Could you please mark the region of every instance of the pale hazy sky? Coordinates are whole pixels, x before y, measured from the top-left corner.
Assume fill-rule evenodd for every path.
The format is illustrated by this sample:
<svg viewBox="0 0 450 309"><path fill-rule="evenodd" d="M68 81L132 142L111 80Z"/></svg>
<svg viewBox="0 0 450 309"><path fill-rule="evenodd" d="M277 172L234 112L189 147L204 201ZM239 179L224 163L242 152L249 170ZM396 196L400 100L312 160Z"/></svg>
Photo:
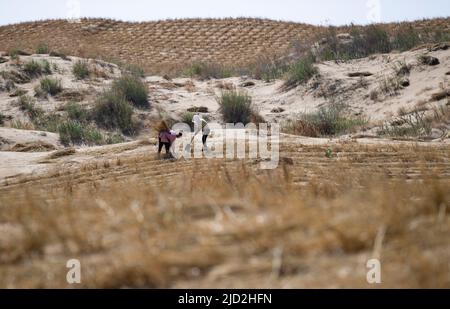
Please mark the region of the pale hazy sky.
<svg viewBox="0 0 450 309"><path fill-rule="evenodd" d="M450 16L450 0L223 0L219 1L209 0L82 0L0 0L0 25L45 19L73 17L103 17L129 21L147 21L165 19L200 17L259 17L316 24L347 24L353 22L359 24L364 24L375 21L384 22L410 20L434 17L445 17Z"/></svg>

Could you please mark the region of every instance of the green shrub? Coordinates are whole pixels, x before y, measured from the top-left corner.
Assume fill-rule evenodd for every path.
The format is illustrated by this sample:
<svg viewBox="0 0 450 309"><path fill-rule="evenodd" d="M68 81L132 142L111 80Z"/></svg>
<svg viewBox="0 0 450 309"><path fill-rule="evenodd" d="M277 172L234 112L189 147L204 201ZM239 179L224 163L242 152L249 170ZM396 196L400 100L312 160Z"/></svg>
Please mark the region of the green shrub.
<svg viewBox="0 0 450 309"><path fill-rule="evenodd" d="M74 144L81 144L83 141L83 125L78 122L74 121L67 121L59 125L58 130L58 131L60 138L61 143L65 145Z"/></svg>
<svg viewBox="0 0 450 309"><path fill-rule="evenodd" d="M0 126L4 125L4 120L6 119L6 115L5 117L0 111Z"/></svg>
<svg viewBox="0 0 450 309"><path fill-rule="evenodd" d="M346 116L342 106L334 105L320 108L317 112L299 115L300 118L288 120L286 124L283 127L283 131L290 134L312 137L329 136L333 136L344 133L348 133L354 127L365 125L367 122L365 119Z"/></svg>
<svg viewBox="0 0 450 309"><path fill-rule="evenodd" d="M52 72L50 63L46 60L43 60L40 62L33 60L31 60L24 65L23 71L30 77L35 77L39 76L43 74L51 74Z"/></svg>
<svg viewBox="0 0 450 309"><path fill-rule="evenodd" d="M87 61L81 60L79 60L73 65L72 72L75 77L79 80L86 79L88 76L89 78L90 73Z"/></svg>
<svg viewBox="0 0 450 309"><path fill-rule="evenodd" d="M83 123L87 121L88 119L88 111L82 106L78 103L74 102L68 102L64 108L64 109L67 113L69 119Z"/></svg>
<svg viewBox="0 0 450 309"><path fill-rule="evenodd" d="M104 138L101 132L94 127L90 126L86 127L82 124L76 121L69 120L60 124L58 128L58 132L60 136L60 140L62 144L66 146L71 144L75 145L79 144L94 145L101 145L105 143Z"/></svg>
<svg viewBox="0 0 450 309"><path fill-rule="evenodd" d="M34 60L31 60L24 65L23 71L28 75L31 77L35 77L39 76L43 74L43 69L42 64Z"/></svg>
<svg viewBox="0 0 450 309"><path fill-rule="evenodd" d="M36 50L36 54L49 54L49 48L48 44L44 43L40 43L37 48Z"/></svg>
<svg viewBox="0 0 450 309"><path fill-rule="evenodd" d="M50 61L44 60L43 59L41 66L42 70L44 74L52 74L52 71L51 66L49 62Z"/></svg>
<svg viewBox="0 0 450 309"><path fill-rule="evenodd" d="M136 107L143 108L149 108L148 94L148 90L144 82L140 78L131 75L127 75L120 78L114 81L112 87L113 92L120 94L127 100L133 103Z"/></svg>
<svg viewBox="0 0 450 309"><path fill-rule="evenodd" d="M245 125L250 122L253 113L252 98L247 93L239 91L233 90L228 90L223 92L222 92L221 96L217 98L220 107L219 110L222 115L223 121L227 123L242 123Z"/></svg>
<svg viewBox="0 0 450 309"><path fill-rule="evenodd" d="M119 128L124 134L131 134L134 130L132 118L133 110L123 95L111 90L106 92L105 92L99 97L93 110L92 117L98 125L107 129L114 129Z"/></svg>
<svg viewBox="0 0 450 309"><path fill-rule="evenodd" d="M61 92L62 90L62 88L61 81L57 79L46 77L47 78L43 78L40 82L40 89L44 92L53 96Z"/></svg>
<svg viewBox="0 0 450 309"><path fill-rule="evenodd" d="M287 77L282 87L284 91L292 89L301 84L307 83L310 79L318 73L318 69L314 65L315 60L313 56L309 54L295 63L290 69L287 74Z"/></svg>
<svg viewBox="0 0 450 309"><path fill-rule="evenodd" d="M194 112L186 112L181 115L181 122L189 125L191 128L192 129L194 128L194 124L192 122L193 118L195 114Z"/></svg>

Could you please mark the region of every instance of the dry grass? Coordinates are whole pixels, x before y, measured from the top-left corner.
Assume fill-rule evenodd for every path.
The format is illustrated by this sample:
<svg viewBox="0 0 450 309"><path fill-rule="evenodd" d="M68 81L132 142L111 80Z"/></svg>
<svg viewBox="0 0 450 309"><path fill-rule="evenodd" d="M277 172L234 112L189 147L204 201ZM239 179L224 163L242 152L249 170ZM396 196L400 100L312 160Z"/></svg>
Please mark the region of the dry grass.
<svg viewBox="0 0 450 309"><path fill-rule="evenodd" d="M328 28L296 23L257 19L203 19L169 20L156 22L130 23L104 19L82 19L81 23L72 23L62 20L51 20L4 26L0 27L0 39L3 49L8 50L35 52L38 45L44 42L54 51L62 51L66 54L89 58L116 59L124 63L145 64L144 69L150 74L175 72L185 69L187 64L205 61L223 66L242 67L249 64L253 69L254 73L264 79L272 79L278 75L278 65L273 66L273 55L285 55L293 43L299 40L307 42L328 31ZM401 27L410 25L414 29L429 30L430 33L436 32L447 33L449 28L448 18L425 20L408 23L393 23L380 26L390 33ZM349 32L353 29L365 29L358 26L343 26L335 29L337 34ZM236 58L241 62L237 65Z"/></svg>
<svg viewBox="0 0 450 309"><path fill-rule="evenodd" d="M449 220L447 209L450 203L450 150L445 146L428 147L392 145L366 146L351 143L318 146L282 145L283 162L291 162L273 171L260 171L253 161L202 160L173 162L156 160L152 155L119 156L111 150L97 159L75 169L56 168L47 175L9 180L9 184L0 188L0 236L0 287L67 287L65 262L69 259L78 258L82 266L82 284L76 287L108 288L129 287L289 287L367 287L365 262L375 256L380 256L382 264L382 287L450 287L449 272ZM381 229L386 231L381 248L373 244ZM325 150L331 147L335 155L332 159L325 157Z"/></svg>

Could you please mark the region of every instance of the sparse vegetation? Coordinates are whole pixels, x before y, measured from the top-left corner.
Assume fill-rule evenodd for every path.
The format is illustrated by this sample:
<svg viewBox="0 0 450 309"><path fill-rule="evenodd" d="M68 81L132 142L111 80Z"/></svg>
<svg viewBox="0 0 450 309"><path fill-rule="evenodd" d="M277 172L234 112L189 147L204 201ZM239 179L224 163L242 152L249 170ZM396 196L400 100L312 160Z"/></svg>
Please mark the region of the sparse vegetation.
<svg viewBox="0 0 450 309"><path fill-rule="evenodd" d="M90 73L89 67L87 61L83 60L78 60L80 61L75 62L73 66L72 71L73 75L79 80L81 80L85 79L89 77Z"/></svg>
<svg viewBox="0 0 450 309"><path fill-rule="evenodd" d="M255 106L261 106L272 122L280 122L285 133L324 138L316 139L282 136L279 148L272 143L268 148L277 151L278 168L261 171L260 164L268 163L268 159L248 156L244 159L198 158L161 161L156 158L157 135L146 131L135 141L122 145L77 150L73 147L41 155L20 155L3 151L27 151L29 145L13 145L9 134L0 139L3 162L0 172L23 174L0 178L0 288L67 288L67 260L82 258L82 281L78 288L287 288L368 288L366 263L368 259L381 259L383 271L381 288L450 288L449 240L450 170L449 154L450 98L446 52L436 51L444 65L437 70L419 66L413 70L415 52L406 53L404 63L398 53L347 63L341 61L386 48L385 33L389 33L390 48L403 49L416 44L416 37L408 30L395 40L395 28L382 25L368 36L364 27L336 28L355 33L338 33L340 45L326 56L338 61L320 64L324 69L320 77L313 56L308 60L305 51L288 59L274 57L253 71L246 67L235 71L249 76L219 82L209 81L183 84L177 80L147 79L155 101L155 110L134 112L135 107L148 107L147 85L139 73L122 70L125 77L115 81L97 80L104 70L116 67L89 59L92 81L68 83L60 94L46 101L23 96L7 99L12 93L1 92L8 105L0 109L8 113L7 126L60 133L60 141L66 146L115 144L137 139L137 121L141 120L149 128L162 118L172 125L174 115L191 125L194 113L209 111L194 104L209 104L212 117L217 118L215 107L208 100L218 91L224 91L217 97L223 122L262 123ZM266 45L281 49L281 44L272 44L271 35L267 35L267 44L261 45L259 28L278 34L268 20L262 26L231 32L224 25L217 35L230 43L229 36L246 38L241 47L242 60L255 58L252 48L264 54ZM149 62L150 72L158 59L173 60L171 51L159 58L158 53L137 53L145 44L126 45L122 48L107 50L129 59L134 54ZM31 146L46 151L58 148L54 134L10 131L16 136L28 135L50 143ZM389 113L397 106L404 106L394 118L381 126L380 136L405 139L422 138L433 143L390 141L374 136L383 119L392 119ZM267 85L252 80L249 75L268 81L285 77L288 89L305 84L290 93L274 93L279 81ZM1 66L19 74L7 72L8 80L22 80L24 58ZM233 46L223 49L211 48L211 59L236 59ZM367 100L381 100L400 92L410 74L413 85L402 97L390 98L386 104ZM222 136L213 130L207 152L220 151L216 141ZM257 145L261 156L263 144L251 134L245 150ZM293 23L283 38L301 34ZM58 76L70 72L71 62L62 63ZM175 154L186 150L180 139L175 142ZM215 20L207 33L216 36L216 23L226 25ZM89 52L95 48L79 44L80 54ZM283 122L295 110L310 110ZM37 95L47 95L48 90L39 85ZM177 41L164 49L177 52ZM363 113L375 117L370 127ZM191 148L201 148L201 135ZM208 78L215 73L213 69L199 78ZM380 72L390 71L380 83ZM382 44L371 41L370 37L381 38ZM113 85L94 98L111 81ZM421 41L423 28L416 27ZM190 31L179 31L189 39ZM115 44L124 43L118 34ZM104 46L98 46L98 51L106 53ZM29 84L17 88L30 90ZM249 87L249 92L236 90Z"/></svg>
<svg viewBox="0 0 450 309"><path fill-rule="evenodd" d="M181 122L187 124L191 127L191 131L194 127L194 123L193 125L192 121L195 114L194 112L188 112L190 111L183 113L181 116Z"/></svg>
<svg viewBox="0 0 450 309"><path fill-rule="evenodd" d="M70 120L60 124L58 128L58 132L60 136L61 143L67 146L72 145L86 144L87 145L100 145L105 144L104 137L100 131L95 128L91 126L86 126L76 121Z"/></svg>
<svg viewBox="0 0 450 309"><path fill-rule="evenodd" d="M112 87L112 91L117 94L123 97L130 102L135 106L139 108L149 108L150 104L148 100L148 90L146 85L140 78L131 75L127 75L120 78L114 81Z"/></svg>
<svg viewBox="0 0 450 309"><path fill-rule="evenodd" d="M283 287L287 279L293 287L311 286L322 288L368 288L365 271L348 272L345 277L336 277L328 271L355 263L355 256L378 256L379 250L373 243L389 227L389 237L383 237L383 269L394 270L404 267L402 272L391 271L383 277L383 288L444 288L449 286L447 249L449 227L445 209L450 201L449 184L442 162L447 158L447 148L432 152L421 146L406 146L390 147L347 143L332 149L340 160L328 160L323 156L329 146L284 144L281 148L303 164L261 172L242 162L204 161L205 169L192 170L192 163L187 160L178 162L171 175L170 187L164 180L167 175L154 172L162 164L149 155L133 154L117 158L115 154L96 158L76 169L59 165L57 171L21 183L11 178L10 185L2 187L0 203L6 207L0 214L1 221L10 223L3 227L15 248L2 256L0 285L13 287L67 288L65 263L76 253L85 256L84 264L91 270L83 275L81 288L159 288L207 286L212 287ZM218 222L217 216L222 213L226 216L239 215L239 225L233 220L219 220L228 237L222 237L222 230L208 232L192 227L201 224L208 226ZM280 267L274 267L274 252L283 243L283 261ZM199 201L199 197L211 197L217 207L216 212ZM146 248L158 242L158 254L148 256ZM307 276L298 276L298 270L309 268L314 281ZM71 148L51 155L76 155L75 149ZM195 187L186 182L186 177L197 179ZM77 224L71 224L71 218L77 218ZM296 175L303 175L299 185ZM48 247L62 248L55 252ZM110 265L111 255L116 262ZM274 280L274 272L281 277Z"/></svg>
<svg viewBox="0 0 450 309"><path fill-rule="evenodd" d="M140 78L144 78L145 77L145 73L144 69L140 66L135 64L125 64L121 66L122 70L123 71L127 74Z"/></svg>
<svg viewBox="0 0 450 309"><path fill-rule="evenodd" d="M58 132L58 128L63 119L59 114L52 112L48 113L43 113L38 117L34 119L33 120L33 124L36 130L51 132L55 133Z"/></svg>
<svg viewBox="0 0 450 309"><path fill-rule="evenodd" d="M49 48L48 44L44 43L40 43L36 49L36 54L49 54Z"/></svg>
<svg viewBox="0 0 450 309"><path fill-rule="evenodd" d="M279 57L261 56L253 63L249 65L249 72L252 77L256 79L263 80L269 82L273 80L282 78L284 74L289 71L291 67L285 58Z"/></svg>
<svg viewBox="0 0 450 309"><path fill-rule="evenodd" d="M41 76L43 74L50 74L52 73L51 66L49 62L50 61L45 60L39 61L31 60L28 62L24 64L23 70L29 77L33 78Z"/></svg>
<svg viewBox="0 0 450 309"><path fill-rule="evenodd" d="M45 93L53 96L61 92L63 88L62 87L61 81L58 79L47 77L40 80L40 89Z"/></svg>
<svg viewBox="0 0 450 309"><path fill-rule="evenodd" d="M252 104L252 98L245 92L240 91L236 90L225 90L217 99L220 107L219 110L225 123L241 123L245 125L251 121L251 117L254 112Z"/></svg>
<svg viewBox="0 0 450 309"><path fill-rule="evenodd" d="M126 140L123 135L122 135L118 133L112 133L114 134L109 134L106 138L105 142L110 145L113 144L119 144L125 142Z"/></svg>
<svg viewBox="0 0 450 309"><path fill-rule="evenodd" d="M192 78L193 77L203 80L212 79L212 78L216 79L227 78L233 76L233 70L222 65L217 63L209 62L196 62L191 65L184 71L184 75Z"/></svg>
<svg viewBox="0 0 450 309"><path fill-rule="evenodd" d="M19 59L19 56L29 56L30 54L22 50L15 48L8 50L8 56L10 56L12 60L16 60Z"/></svg>
<svg viewBox="0 0 450 309"><path fill-rule="evenodd" d="M111 90L105 92L101 95L100 95L94 108L92 116L98 125L107 129L115 129L119 128L124 134L131 134L135 131L132 118L133 110L123 94Z"/></svg>
<svg viewBox="0 0 450 309"><path fill-rule="evenodd" d="M415 47L419 45L423 42L418 31L410 25L407 25L400 27L394 35L392 45L392 49L396 49L401 51L405 51L410 50Z"/></svg>
<svg viewBox="0 0 450 309"><path fill-rule="evenodd" d="M322 60L347 60L361 58L377 53L386 53L391 51L391 48L389 34L381 27L374 25L370 25L361 29L353 25L350 34L350 42L342 42L337 36L337 29L331 26L325 39L326 44L317 51L318 57Z"/></svg>
<svg viewBox="0 0 450 309"><path fill-rule="evenodd" d="M282 88L285 90L289 90L294 88L299 85L307 82L314 76L318 73L318 69L314 66L315 58L310 54L309 54L295 63L290 69L287 74L287 76Z"/></svg>
<svg viewBox="0 0 450 309"><path fill-rule="evenodd" d="M346 115L344 108L340 105L336 104L332 104L325 107L321 107L317 112L302 114L297 118L288 120L283 127L283 131L289 134L291 134L311 137L334 136L346 133L350 133L354 128L363 126L367 123L366 119L359 117L353 117Z"/></svg>
<svg viewBox="0 0 450 309"><path fill-rule="evenodd" d="M87 110L82 106L78 103L74 102L68 102L64 108L64 109L67 113L69 119L80 123L84 123L87 122L89 114Z"/></svg>
<svg viewBox="0 0 450 309"><path fill-rule="evenodd" d="M402 112L397 118L389 124L384 124L379 132L380 135L384 135L392 137L415 137L428 136L431 132L431 119L426 116L426 111L421 111L417 110L410 113Z"/></svg>
<svg viewBox="0 0 450 309"><path fill-rule="evenodd" d="M398 76L388 76L390 77L386 77L380 81L379 86L379 88L380 92L386 95L394 96L397 95L402 88L401 78Z"/></svg>
<svg viewBox="0 0 450 309"><path fill-rule="evenodd" d="M24 112L28 115L31 120L33 120L41 116L43 113L42 109L36 107L34 99L26 95L21 95L17 101L17 105L19 106L20 110Z"/></svg>

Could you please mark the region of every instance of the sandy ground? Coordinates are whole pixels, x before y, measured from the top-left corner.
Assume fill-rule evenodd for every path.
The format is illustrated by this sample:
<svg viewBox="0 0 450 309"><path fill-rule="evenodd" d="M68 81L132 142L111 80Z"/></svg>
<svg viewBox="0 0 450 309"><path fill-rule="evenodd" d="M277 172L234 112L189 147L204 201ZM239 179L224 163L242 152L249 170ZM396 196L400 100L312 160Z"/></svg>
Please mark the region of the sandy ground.
<svg viewBox="0 0 450 309"><path fill-rule="evenodd" d="M412 109L419 105L426 105L430 110L434 106L448 104L446 99L436 102L430 102L431 95L449 88L450 50L439 50L431 53L426 49L418 49L413 51L383 55L375 55L368 58L344 62L325 62L318 65L320 76L306 84L286 92L281 91L282 81L264 82L245 77L236 77L218 80L200 80L185 78L169 80L156 76L146 77L152 108L148 111L137 110L136 113L143 119L149 119L162 113L177 119L191 107L207 107L209 112L204 114L212 121L220 122L219 106L216 99L223 89L233 87L246 91L252 96L254 104L266 121L279 123L300 113L311 112L322 106L336 101L347 105L352 113L367 118L372 126L391 120L396 116L400 108ZM62 148L57 134L28 130L20 130L11 128L14 121L29 121L28 117L18 107L15 98L5 91L0 91L0 113L10 118L0 130L0 179L20 174L33 174L49 168L53 163L44 160L52 152L30 153L7 152L17 144L40 143L51 145L56 149ZM54 70L53 76L61 80L65 91L83 93L84 97L80 103L91 107L96 95L111 83L114 77L120 76L120 70L116 65L90 60L89 64L98 71L97 77L84 81L76 80L71 71L72 65L79 59L74 57L67 60L46 55L20 56L21 64L32 60L39 61L48 60ZM396 95L379 95L377 99L370 98L370 93L379 89L383 81L394 76L401 62L411 67L408 77L411 85L400 90ZM352 136L346 136L336 139L311 139L284 135L284 139L291 143L320 144L345 142L357 138L359 143L392 143L392 141L376 138L372 131ZM88 148L84 147L77 147L77 154L69 158L70 164L89 161L100 153L104 155L109 151L121 152L132 144ZM59 112L67 100L50 97L46 99L36 98L36 105L48 112ZM436 66L430 66L419 64L418 57L424 54L439 58L440 64ZM30 97L34 95L34 87L39 83L39 79L34 79L29 83L18 85L18 89L25 90ZM12 60L0 65L0 71L18 70L17 66ZM142 151L155 151L155 146L130 146ZM348 73L369 72L371 76L361 77L349 77ZM439 143L447 143L449 139L438 139ZM284 112L273 112L278 108L282 108ZM149 138L146 132L141 138Z"/></svg>
<svg viewBox="0 0 450 309"><path fill-rule="evenodd" d="M280 91L283 81L264 82L244 77L236 77L219 80L197 81L193 80L194 87L182 87L191 79L175 79L170 82L160 77L155 76L146 78L152 90L151 95L156 106L164 109L175 118L189 108L203 106L208 108L211 119L219 120L217 111L219 107L215 97L220 94L222 86L232 86L247 91L252 97L254 103L262 116L268 121L280 122L296 114L311 112L332 101L322 95L334 96L334 100L349 106L353 114L366 117L370 121L377 122L389 120L396 115L401 107L413 109L417 104L427 103L430 107L447 102L429 103L431 95L449 87L449 75L445 75L450 69L450 50L442 50L430 53L426 48L413 51L383 55L377 55L367 58L338 63L331 61L318 64L321 86L314 90L314 80L307 85L286 92ZM409 76L410 86L400 90L397 95L380 95L377 100L372 100L369 95L373 90L377 90L382 82L388 78L395 76L396 69L402 63L411 66L411 71ZM424 54L439 58L440 64L436 66L426 66L419 64L418 57ZM349 77L348 73L367 72L374 75L366 77ZM242 87L243 83L251 81L256 85L248 87ZM277 108L281 108L285 111L277 114L272 111Z"/></svg>

